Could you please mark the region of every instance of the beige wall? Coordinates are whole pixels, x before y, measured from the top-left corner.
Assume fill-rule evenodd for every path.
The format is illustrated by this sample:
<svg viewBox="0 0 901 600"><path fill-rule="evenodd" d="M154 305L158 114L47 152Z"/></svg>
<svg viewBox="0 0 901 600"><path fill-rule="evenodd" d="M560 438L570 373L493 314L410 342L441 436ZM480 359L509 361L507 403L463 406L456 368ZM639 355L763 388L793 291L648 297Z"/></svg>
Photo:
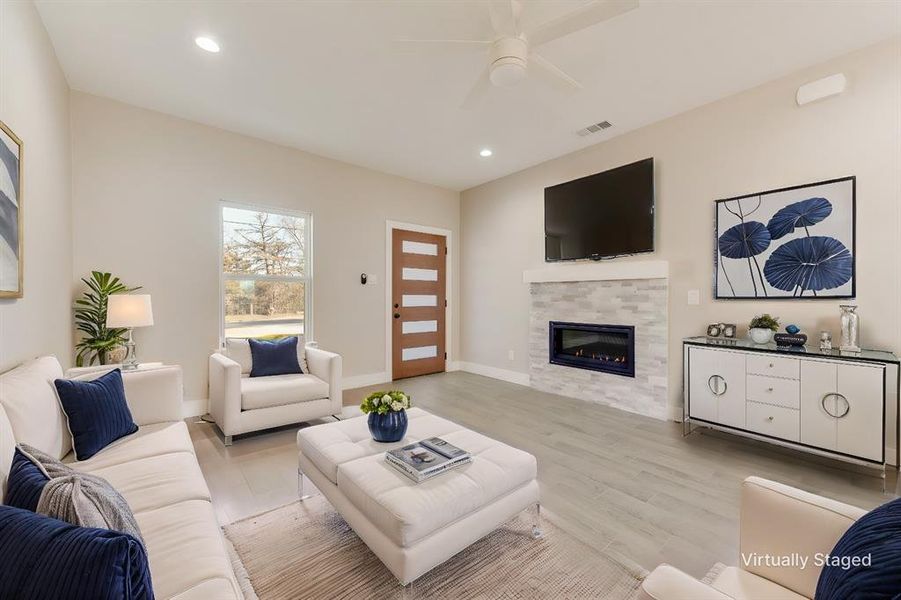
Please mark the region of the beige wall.
<svg viewBox="0 0 901 600"><path fill-rule="evenodd" d="M24 360L43 354L55 353L66 366L71 362L72 349L70 284L72 271L71 246L70 144L69 133L68 87L40 18L31 2L0 2L0 118L24 142L22 191L24 222L24 298L0 300L0 372Z"/></svg>
<svg viewBox="0 0 901 600"><path fill-rule="evenodd" d="M681 403L681 338L704 333L707 322L731 322L745 325L756 313L770 312L813 333L826 328L838 335L838 302L826 300L794 301L713 301L713 201L721 198L850 175L857 175L857 286L864 346L901 351L901 140L901 42L896 39L835 60L464 192L462 196L462 335L461 360L527 374L528 368L529 287L521 282L522 270L543 265L543 187L653 156L656 168L657 237L655 254L617 260L666 259L670 266L669 373L670 407ZM800 84L837 72L846 73L849 89L841 96L799 108L793 99ZM701 305L687 306L687 292L700 289ZM514 350L515 360L508 360L508 350Z"/></svg>
<svg viewBox="0 0 901 600"><path fill-rule="evenodd" d="M313 334L323 347L343 354L345 377L385 372L385 239L386 219L419 224L459 231L459 194L97 97L73 91L71 104L73 137L74 275L76 279L95 269L112 271L131 285L142 285L152 296L156 325L135 332L141 359L181 364L185 370L186 399L207 397L207 358L217 344L219 333L219 200L308 211L313 214L314 262ZM378 275L378 284L359 285L361 272Z"/></svg>

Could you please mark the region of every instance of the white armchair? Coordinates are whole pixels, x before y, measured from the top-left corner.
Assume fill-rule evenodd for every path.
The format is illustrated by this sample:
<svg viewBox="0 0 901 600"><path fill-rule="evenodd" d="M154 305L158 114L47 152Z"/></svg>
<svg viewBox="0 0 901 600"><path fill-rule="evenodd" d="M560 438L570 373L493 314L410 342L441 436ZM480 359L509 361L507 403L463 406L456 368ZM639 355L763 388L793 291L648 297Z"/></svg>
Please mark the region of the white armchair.
<svg viewBox="0 0 901 600"><path fill-rule="evenodd" d="M274 427L340 414L342 409L342 360L340 355L319 349L314 341L306 344L299 350L299 361L305 373L249 378L252 364L248 340L229 339L223 352L214 353L209 359L209 382L210 414L222 432L225 445L231 445L233 436Z"/></svg>
<svg viewBox="0 0 901 600"><path fill-rule="evenodd" d="M740 553L748 559L749 564L738 567L726 567L708 586L670 565L659 565L642 584L642 599L663 600L738 600L764 598L800 600L813 598L821 568L813 563L815 556L829 554L844 532L867 511L862 509L775 482L756 477L749 477L742 484L740 527ZM758 564L752 559L763 555L808 557L809 561L805 568Z"/></svg>

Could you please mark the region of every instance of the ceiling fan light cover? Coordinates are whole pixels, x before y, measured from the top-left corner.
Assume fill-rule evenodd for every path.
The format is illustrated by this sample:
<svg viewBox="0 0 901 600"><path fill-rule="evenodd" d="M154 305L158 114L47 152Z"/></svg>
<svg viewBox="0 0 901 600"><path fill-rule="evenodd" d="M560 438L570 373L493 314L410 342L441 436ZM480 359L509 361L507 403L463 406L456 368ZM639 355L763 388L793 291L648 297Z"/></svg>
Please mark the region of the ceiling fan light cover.
<svg viewBox="0 0 901 600"><path fill-rule="evenodd" d="M524 79L526 72L526 62L516 57L504 57L493 63L490 70L489 77L493 85L503 87L514 85Z"/></svg>

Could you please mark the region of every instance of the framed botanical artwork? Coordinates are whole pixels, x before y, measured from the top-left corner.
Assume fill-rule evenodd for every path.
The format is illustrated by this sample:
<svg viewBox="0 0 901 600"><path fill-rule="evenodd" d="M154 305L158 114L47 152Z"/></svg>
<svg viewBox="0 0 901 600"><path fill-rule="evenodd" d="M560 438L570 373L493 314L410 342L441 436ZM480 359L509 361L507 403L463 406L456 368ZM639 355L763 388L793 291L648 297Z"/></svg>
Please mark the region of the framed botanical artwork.
<svg viewBox="0 0 901 600"><path fill-rule="evenodd" d="M855 272L855 206L856 180L854 176L768 191L715 201L715 251L714 290L716 299L822 299L853 298L856 292Z"/></svg>
<svg viewBox="0 0 901 600"><path fill-rule="evenodd" d="M23 294L24 267L23 262L22 169L22 142L4 123L0 121L0 298L21 298Z"/></svg>

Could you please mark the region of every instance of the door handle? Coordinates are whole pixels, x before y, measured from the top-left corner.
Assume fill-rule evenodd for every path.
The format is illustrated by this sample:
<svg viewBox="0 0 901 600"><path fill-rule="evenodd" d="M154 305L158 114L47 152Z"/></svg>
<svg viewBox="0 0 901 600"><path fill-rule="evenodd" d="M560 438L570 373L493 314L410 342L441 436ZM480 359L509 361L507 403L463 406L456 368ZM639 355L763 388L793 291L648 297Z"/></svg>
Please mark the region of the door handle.
<svg viewBox="0 0 901 600"><path fill-rule="evenodd" d="M398 313L394 313L394 316L393 314L394 319L398 319L400 318L400 314Z"/></svg>
<svg viewBox="0 0 901 600"><path fill-rule="evenodd" d="M821 399L821 406L825 412L834 418L844 418L850 411L850 403L845 396L839 393L826 393ZM836 401L841 400L845 403L844 411L840 414L833 414L826 406L826 401L830 397L834 397ZM839 408L837 404L835 408Z"/></svg>
<svg viewBox="0 0 901 600"><path fill-rule="evenodd" d="M719 375L712 375L708 380L708 387L713 394L717 396L720 396L726 393L728 386L725 379Z"/></svg>

